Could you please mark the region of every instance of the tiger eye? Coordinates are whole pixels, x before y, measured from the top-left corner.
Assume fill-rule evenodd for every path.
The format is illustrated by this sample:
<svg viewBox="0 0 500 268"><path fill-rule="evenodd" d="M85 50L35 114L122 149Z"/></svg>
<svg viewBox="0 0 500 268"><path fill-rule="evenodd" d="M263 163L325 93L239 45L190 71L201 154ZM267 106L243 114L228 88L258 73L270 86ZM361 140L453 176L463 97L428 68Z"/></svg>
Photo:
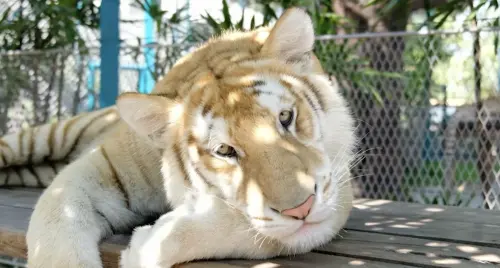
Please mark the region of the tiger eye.
<svg viewBox="0 0 500 268"><path fill-rule="evenodd" d="M216 153L219 155L225 157L231 157L236 155L236 152L234 148L226 144L222 144L217 148Z"/></svg>
<svg viewBox="0 0 500 268"><path fill-rule="evenodd" d="M287 128L288 127L289 127L293 120L293 111L289 110L284 110L280 112L279 116L279 120L283 127Z"/></svg>

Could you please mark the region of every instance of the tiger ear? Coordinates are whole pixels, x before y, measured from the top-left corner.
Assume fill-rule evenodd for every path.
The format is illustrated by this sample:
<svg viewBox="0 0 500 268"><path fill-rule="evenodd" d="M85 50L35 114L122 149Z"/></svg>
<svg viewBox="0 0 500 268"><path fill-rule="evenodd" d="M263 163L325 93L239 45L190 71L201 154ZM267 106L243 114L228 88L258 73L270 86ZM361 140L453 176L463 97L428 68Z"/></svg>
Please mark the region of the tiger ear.
<svg viewBox="0 0 500 268"><path fill-rule="evenodd" d="M134 93L124 93L119 96L117 100L117 106L120 117L126 122L128 126L132 128L137 134L150 140L156 145L160 147L165 147L169 132L169 127L179 119L182 111L182 104L163 96Z"/></svg>
<svg viewBox="0 0 500 268"><path fill-rule="evenodd" d="M299 8L291 8L286 10L273 27L262 48L262 52L266 54L274 55L288 62L295 63L299 63L304 67L311 67L312 63L311 56L315 38L313 23L309 15L303 10Z"/></svg>

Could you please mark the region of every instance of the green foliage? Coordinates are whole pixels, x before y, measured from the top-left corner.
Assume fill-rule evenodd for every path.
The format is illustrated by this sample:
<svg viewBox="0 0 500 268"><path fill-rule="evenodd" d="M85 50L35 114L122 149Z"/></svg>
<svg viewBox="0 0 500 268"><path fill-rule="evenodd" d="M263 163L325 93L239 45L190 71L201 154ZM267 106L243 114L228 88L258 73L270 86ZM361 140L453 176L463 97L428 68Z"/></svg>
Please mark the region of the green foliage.
<svg viewBox="0 0 500 268"><path fill-rule="evenodd" d="M132 6L136 7L147 13L151 17L154 22L156 29L156 38L160 40L169 41L173 43L180 42L184 42L189 39L188 34L182 29L181 25L186 22L190 21L190 17L188 13L188 6L184 6L176 10L171 12L167 10L162 10L160 4L156 1L138 0L134 0ZM142 46L142 40L138 38L139 45ZM180 37L180 40L175 40L174 37ZM131 23L135 23L137 21L131 21Z"/></svg>
<svg viewBox="0 0 500 268"><path fill-rule="evenodd" d="M412 168L406 168L404 178L404 188L406 191L406 196L411 196L411 190L421 189L418 193L419 199L426 204L462 206L468 207L474 196L474 192L467 194L460 193L459 191L455 191L451 192L449 189L444 191L440 190L433 194L425 193L425 188L435 188L439 189L444 183L444 168L442 160L429 160L424 162L420 166ZM472 185L478 182L479 178L477 168L475 163L472 159L469 161L461 161L457 163L456 172L455 183L459 185ZM417 202L420 200L413 200L410 198L409 202ZM496 165L495 170L499 170L500 166Z"/></svg>
<svg viewBox="0 0 500 268"><path fill-rule="evenodd" d="M162 42L170 43L174 45L157 44L152 44L155 46L154 53L154 66L149 66L149 71L155 81L161 78L181 56L183 52L195 43L205 39L205 36L196 31L190 31L186 30L183 24L190 22L191 18L189 15L187 5L173 11L163 10L158 1L134 0L132 6L140 9L148 14L154 22L156 30L156 39ZM137 38L138 46L125 49L124 53L130 55L136 60L143 55L144 51L149 44L145 44L141 38ZM129 23L135 23L135 21L129 21Z"/></svg>
<svg viewBox="0 0 500 268"><path fill-rule="evenodd" d="M47 49L63 47L77 43L84 47L85 43L78 31L77 26L85 26L92 29L99 28L99 16L98 7L90 0L61 0L57 1L49 0L20 0L20 9L15 9L11 7L7 8L0 16L0 51L5 50L20 50Z"/></svg>
<svg viewBox="0 0 500 268"><path fill-rule="evenodd" d="M317 45L315 46L314 51L322 65L325 72L335 77L340 83L341 89L344 94L347 94L354 88L360 89L361 91L369 96L371 95L380 105L383 101L375 86L374 79L371 79L383 74L369 67L369 60L359 55L356 51L361 44L359 41L351 45L347 39L336 40L318 41Z"/></svg>
<svg viewBox="0 0 500 268"><path fill-rule="evenodd" d="M331 6L330 0L321 0L307 10L310 15L312 19L315 26L315 31L317 35L322 35L337 34L341 28L349 32L354 28L354 22L345 17L335 14Z"/></svg>
<svg viewBox="0 0 500 268"><path fill-rule="evenodd" d="M452 193L449 191L444 191L446 192L439 191L436 196L430 197L429 197L422 192L419 192L420 197L424 200L424 204L431 205L454 206L468 207L472 201L472 197L463 195L462 194L457 192L453 197Z"/></svg>
<svg viewBox="0 0 500 268"><path fill-rule="evenodd" d="M277 19L276 13L269 3L262 3L263 13L263 20L261 24L256 24L255 17L256 16L252 16L249 28L244 28L245 16L243 8L243 10L241 18L235 20L230 13L228 5L227 0L222 0L223 7L221 11L223 17L223 21L219 22L211 15L207 11L206 15L202 15L202 17L205 21L211 28L214 35L220 35L222 32L230 30L251 30L269 25L273 20ZM236 23L233 22L236 21Z"/></svg>
<svg viewBox="0 0 500 268"><path fill-rule="evenodd" d="M403 57L405 69L403 74L407 79L403 94L405 100L408 100L408 104L414 106L423 106L428 105L430 98L435 98L442 93L442 85L436 84L434 70L436 66L439 62L445 62L449 60L452 55L444 49L444 39L440 36L432 35L424 36L408 37L405 41L405 49Z"/></svg>
<svg viewBox="0 0 500 268"><path fill-rule="evenodd" d="M276 8L286 9L292 7L301 7L305 9L311 17L312 20L315 27L315 32L317 35L336 34L339 27L347 27L353 22L344 17L335 14L331 8L330 0L321 0L317 1L309 0L259 0L255 1L255 8L260 11L263 16L263 20L261 24L256 24L254 15L251 19L251 23L249 28L243 28L243 22L245 21L244 12L241 18L233 18L229 12L227 0L222 0L223 7L221 11L224 19L220 22L216 21L213 16L207 13L203 18L208 25L213 29L215 34L219 34L224 31L233 29L240 30L251 30L268 25L278 19L276 12Z"/></svg>
<svg viewBox="0 0 500 268"><path fill-rule="evenodd" d="M14 104L18 102L22 91L24 100L29 99L31 104L24 107L23 111L25 115L31 115L28 121L32 124L38 124L49 119L48 109L51 99L49 95L55 93L61 96L63 83L56 81L56 77L61 75L66 60L68 56L66 53L34 53L30 56L22 55L11 55L3 54L4 51L21 50L29 51L36 50L45 50L65 48L78 44L81 54L86 53L85 41L78 30L79 25L91 29L97 29L99 25L99 10L92 0L20 0L11 2L10 6L0 13L0 123L0 129L4 129L7 121L7 110ZM58 105L58 114L61 103L59 100Z"/></svg>
<svg viewBox="0 0 500 268"><path fill-rule="evenodd" d="M473 21L477 19L478 13L481 10L488 12L497 13L500 8L500 0L480 0L476 1L468 0L451 0L444 4L439 6L431 10L427 10L429 16L426 22L423 23L419 28L420 28L426 25L430 22L434 24L434 28L437 29L443 28L446 22L453 20L453 16L457 15L465 10L470 10L469 14L465 20L464 28L470 27L475 28ZM495 28L500 26L500 16L495 17L481 22L481 27L493 27ZM494 42L495 46L495 51L498 51L499 39L499 32L494 32L495 38ZM388 1L386 0L376 0L379 1ZM424 0L428 2L432 0Z"/></svg>

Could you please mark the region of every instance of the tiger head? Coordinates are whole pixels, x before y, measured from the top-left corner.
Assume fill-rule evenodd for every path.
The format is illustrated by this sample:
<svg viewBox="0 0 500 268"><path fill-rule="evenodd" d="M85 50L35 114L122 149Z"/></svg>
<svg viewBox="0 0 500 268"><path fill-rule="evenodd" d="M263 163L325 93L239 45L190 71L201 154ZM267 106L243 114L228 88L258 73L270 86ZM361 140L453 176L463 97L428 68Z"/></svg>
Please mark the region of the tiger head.
<svg viewBox="0 0 500 268"><path fill-rule="evenodd" d="M302 9L294 8L286 11L272 28L264 28L248 32L229 32L214 38L181 59L156 86L151 95L128 93L119 97L117 103L121 116L129 126L164 151L162 172L166 179L167 196L174 205L182 203L189 189L218 196L245 214L252 227L261 234L281 242L296 252L308 250L331 239L344 224L351 209L352 193L350 182L349 164L353 156L351 152L355 139L352 118L343 99L324 73L312 51L315 37L311 18Z"/></svg>

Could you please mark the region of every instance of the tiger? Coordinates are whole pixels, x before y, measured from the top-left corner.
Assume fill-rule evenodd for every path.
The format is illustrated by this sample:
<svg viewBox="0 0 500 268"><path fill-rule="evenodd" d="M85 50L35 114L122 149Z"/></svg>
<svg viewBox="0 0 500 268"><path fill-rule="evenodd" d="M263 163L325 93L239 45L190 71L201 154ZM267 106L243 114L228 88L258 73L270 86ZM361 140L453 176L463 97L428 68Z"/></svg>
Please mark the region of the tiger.
<svg viewBox="0 0 500 268"><path fill-rule="evenodd" d="M336 83L327 76L313 51L315 38L314 27L310 16L303 8L293 7L285 10L273 25L246 31L230 30L214 36L178 60L148 94L128 92L119 95L114 106L78 115L63 121L34 127L0 138L2 186L39 186L46 187L34 206L26 236L28 268L71 267L98 268L103 267L99 249L100 241L114 234L131 233L130 239L117 260L121 267L172 267L177 264L201 260L230 258L249 259L262 259L306 253L332 240L344 227L352 209L353 197L349 167L356 155L353 149L357 141L352 114Z"/></svg>

